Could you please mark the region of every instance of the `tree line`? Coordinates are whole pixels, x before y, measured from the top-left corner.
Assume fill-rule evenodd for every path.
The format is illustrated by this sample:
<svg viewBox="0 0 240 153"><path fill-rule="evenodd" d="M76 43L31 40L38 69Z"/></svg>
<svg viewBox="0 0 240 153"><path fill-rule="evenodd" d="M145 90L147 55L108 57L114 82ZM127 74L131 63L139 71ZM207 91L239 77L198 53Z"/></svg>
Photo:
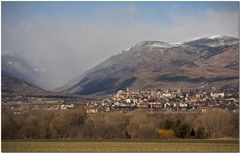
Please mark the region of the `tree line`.
<svg viewBox="0 0 240 153"><path fill-rule="evenodd" d="M158 112L154 113L148 112L131 112L127 113L115 112L107 113L87 114L85 109L81 109L50 111L30 111L26 113L14 115L9 108L4 107L2 110L2 139L51 139L76 138L85 140L92 139L157 139L186 138L194 139L232 137L238 137L239 121L238 113L221 110L212 110L205 113L200 113L196 114L192 113L162 113Z"/></svg>

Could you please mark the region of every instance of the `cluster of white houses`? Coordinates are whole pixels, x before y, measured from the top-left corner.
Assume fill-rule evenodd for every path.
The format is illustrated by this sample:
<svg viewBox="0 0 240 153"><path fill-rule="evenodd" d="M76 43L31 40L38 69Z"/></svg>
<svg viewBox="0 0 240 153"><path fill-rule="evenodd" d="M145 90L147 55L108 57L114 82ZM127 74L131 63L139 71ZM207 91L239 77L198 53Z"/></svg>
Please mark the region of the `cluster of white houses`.
<svg viewBox="0 0 240 153"><path fill-rule="evenodd" d="M103 101L88 103L87 106L87 113L96 113L102 111L110 112L111 111L120 111L125 112L135 110L161 111L202 111L208 108L219 108L236 111L239 107L238 97L238 93L234 92L227 92L229 93L221 92L199 92L176 90L169 90L161 91L163 90L153 91L155 90L145 91L139 90L135 91L131 91L130 92L128 88L126 91L121 90L119 91L111 97L101 100Z"/></svg>
<svg viewBox="0 0 240 153"><path fill-rule="evenodd" d="M20 96L7 99L6 97L2 105L10 108L14 114L20 114L26 112L30 110L46 110L51 111L71 109L76 109L86 107L88 113L95 113L103 111L106 112L117 111L126 112L135 110L154 111L172 111L170 112L180 111L203 112L207 109L221 108L222 109L234 111L238 111L239 107L239 98L238 92L234 91L234 90L218 92L191 90L193 91L171 90L150 90L146 91L142 90L131 90L127 89L126 91L121 90L117 92L114 95L104 99L100 98L91 98L69 97L63 98L55 97L51 98L47 97L24 97Z"/></svg>

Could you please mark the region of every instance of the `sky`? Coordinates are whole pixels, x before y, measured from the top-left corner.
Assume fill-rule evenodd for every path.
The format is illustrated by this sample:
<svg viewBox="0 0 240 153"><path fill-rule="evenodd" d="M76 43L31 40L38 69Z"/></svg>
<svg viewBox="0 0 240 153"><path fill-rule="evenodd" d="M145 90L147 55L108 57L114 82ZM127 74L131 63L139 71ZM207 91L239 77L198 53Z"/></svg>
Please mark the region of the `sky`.
<svg viewBox="0 0 240 153"><path fill-rule="evenodd" d="M136 2L124 1L126 2L79 2L56 2L1 2L2 36L2 47L1 51L5 53L14 52L22 55L27 60L41 69L43 75L42 79L48 83L47 89L53 89L61 86L65 84L69 81L79 76L84 72L111 56L119 53L133 45L141 41L152 40L168 42L172 43L191 39L197 37L202 37L221 34L236 37L238 37L238 15L239 5L238 1L232 2Z"/></svg>

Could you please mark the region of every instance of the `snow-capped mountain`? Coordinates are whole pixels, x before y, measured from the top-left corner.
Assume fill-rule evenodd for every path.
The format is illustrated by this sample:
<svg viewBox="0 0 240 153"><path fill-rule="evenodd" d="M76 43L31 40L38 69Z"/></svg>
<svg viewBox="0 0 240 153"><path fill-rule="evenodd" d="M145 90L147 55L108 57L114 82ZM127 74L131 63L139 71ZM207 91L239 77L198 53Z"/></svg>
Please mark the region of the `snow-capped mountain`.
<svg viewBox="0 0 240 153"><path fill-rule="evenodd" d="M73 93L85 95L90 94L108 94L127 87L135 89L176 88L198 88L204 86L231 86L236 87L238 82L238 64L239 66L238 54L239 46L238 39L232 37L220 35L221 36L214 36L206 37L180 43L169 43L158 41L143 41L134 45L120 53L109 58L88 71L82 76L76 84L71 86L67 91Z"/></svg>
<svg viewBox="0 0 240 153"><path fill-rule="evenodd" d="M236 44L240 41L239 40L235 38L229 36L219 35L213 35L215 36L211 36L207 37L194 40L187 42L183 43L186 44L188 44L189 46L189 44L193 46L196 45L201 46L199 45L203 46L216 47L224 46L228 46Z"/></svg>
<svg viewBox="0 0 240 153"><path fill-rule="evenodd" d="M172 44L181 45L186 44L184 45L191 43L191 44L204 45L212 47L227 45L231 45L235 44L239 42L239 40L233 37L222 35L212 35L214 36L202 37L198 37L175 43Z"/></svg>

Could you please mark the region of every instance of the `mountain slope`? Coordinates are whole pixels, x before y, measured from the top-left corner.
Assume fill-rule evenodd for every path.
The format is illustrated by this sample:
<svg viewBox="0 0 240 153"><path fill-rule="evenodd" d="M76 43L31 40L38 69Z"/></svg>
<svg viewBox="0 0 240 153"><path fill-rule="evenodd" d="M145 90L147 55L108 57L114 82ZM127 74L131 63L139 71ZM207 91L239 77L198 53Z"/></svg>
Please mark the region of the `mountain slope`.
<svg viewBox="0 0 240 153"><path fill-rule="evenodd" d="M2 74L2 82L1 80L2 91L1 91L3 98L6 96L25 96L42 95L47 94L49 93L37 87L35 87L25 82L20 80L4 74Z"/></svg>
<svg viewBox="0 0 240 153"><path fill-rule="evenodd" d="M46 83L43 81L41 81L40 77L42 74L41 70L36 66L29 63L24 57L19 54L15 53L2 53L1 60L2 58L2 70L1 70L4 75L23 81L34 86L36 86L42 88L46 87Z"/></svg>
<svg viewBox="0 0 240 153"><path fill-rule="evenodd" d="M112 56L87 72L76 84L71 87L66 91L83 95L94 94L108 94L127 87L134 89L146 89L169 88L195 88L217 86L238 87L238 67L239 63L238 56L238 39L226 36L213 36L176 44L172 44L159 41L143 41L117 55Z"/></svg>

